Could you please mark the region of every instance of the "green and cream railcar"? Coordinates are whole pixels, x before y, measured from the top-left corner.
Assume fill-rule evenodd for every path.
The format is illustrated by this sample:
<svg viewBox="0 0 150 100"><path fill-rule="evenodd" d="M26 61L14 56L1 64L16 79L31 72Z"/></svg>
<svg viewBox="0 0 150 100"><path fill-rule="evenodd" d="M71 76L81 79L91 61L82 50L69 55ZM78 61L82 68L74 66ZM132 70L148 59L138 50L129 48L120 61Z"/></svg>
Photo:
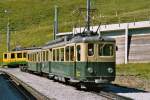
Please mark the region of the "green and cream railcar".
<svg viewBox="0 0 150 100"><path fill-rule="evenodd" d="M23 69L22 67L23 72L24 71L26 70L37 73L41 74L45 74L49 75L50 69L50 65L51 59L50 61L51 55L50 56L51 52L48 50L36 49L38 50L33 50L29 52L28 53L28 66L24 68L24 70Z"/></svg>
<svg viewBox="0 0 150 100"><path fill-rule="evenodd" d="M41 57L42 57L41 54L42 56L41 49L36 49L38 50L33 50L29 52L28 53L28 64L27 68L24 69L28 69L26 70L30 71L38 73L41 73L41 60L42 62Z"/></svg>
<svg viewBox="0 0 150 100"><path fill-rule="evenodd" d="M64 79L63 78L67 79L72 82L94 83L108 83L115 80L115 40L107 38L104 38L102 39L98 37L84 37L78 36L80 37L73 38L67 41L65 41L65 40L59 43L53 43L48 46L47 46L42 49L46 49L51 51L51 59L49 59L49 64L50 71L49 69L49 74L60 79Z"/></svg>
<svg viewBox="0 0 150 100"><path fill-rule="evenodd" d="M60 42L56 40L52 42L45 46L41 49L28 52L28 65L27 70L32 71L38 73L42 73L59 80L63 81L67 81L79 83L95 83L93 84L109 83L115 80L115 40L107 38L102 39L96 36L86 37L79 36L68 40L63 38Z"/></svg>

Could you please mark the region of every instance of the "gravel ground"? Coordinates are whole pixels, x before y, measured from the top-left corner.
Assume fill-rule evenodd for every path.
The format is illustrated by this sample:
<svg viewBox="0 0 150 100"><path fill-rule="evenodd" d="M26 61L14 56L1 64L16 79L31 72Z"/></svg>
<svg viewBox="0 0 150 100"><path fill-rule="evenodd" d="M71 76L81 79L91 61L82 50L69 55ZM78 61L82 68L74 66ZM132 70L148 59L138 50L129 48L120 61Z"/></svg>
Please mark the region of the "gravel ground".
<svg viewBox="0 0 150 100"><path fill-rule="evenodd" d="M57 82L55 82L51 80L41 77L31 74L19 71L19 69L0 69L0 70L8 72L11 74L12 74L35 89L46 96L55 100L55 99L58 100L105 100L105 99L95 94L88 92L76 90L74 87L65 85Z"/></svg>
<svg viewBox="0 0 150 100"><path fill-rule="evenodd" d="M117 93L120 95L124 96L129 97L135 100L150 100L150 93Z"/></svg>
<svg viewBox="0 0 150 100"><path fill-rule="evenodd" d="M135 100L150 100L150 92L145 91L133 88L122 87L122 86L109 85L105 90L109 91L110 92L117 93L119 95L131 98Z"/></svg>
<svg viewBox="0 0 150 100"><path fill-rule="evenodd" d="M88 92L76 90L74 87L65 85L57 82L55 82L46 78L42 77L27 73L19 71L20 70L15 68L13 69L0 69L0 70L8 72L11 74L12 74L32 87L41 93L50 98L55 100L106 100L106 99L95 94ZM112 86L108 87L108 90L112 92L116 93L120 95L129 97L134 99L135 100L150 100L150 93L143 91L135 89L130 89L122 88L115 86Z"/></svg>

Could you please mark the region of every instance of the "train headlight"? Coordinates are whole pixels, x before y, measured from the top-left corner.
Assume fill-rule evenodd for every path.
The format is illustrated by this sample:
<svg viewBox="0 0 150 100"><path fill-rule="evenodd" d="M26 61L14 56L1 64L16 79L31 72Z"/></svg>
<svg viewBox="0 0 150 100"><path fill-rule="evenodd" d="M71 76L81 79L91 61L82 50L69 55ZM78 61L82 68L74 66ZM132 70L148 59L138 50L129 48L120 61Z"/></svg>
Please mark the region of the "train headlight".
<svg viewBox="0 0 150 100"><path fill-rule="evenodd" d="M94 71L92 67L90 67L87 69L89 73L93 73Z"/></svg>
<svg viewBox="0 0 150 100"><path fill-rule="evenodd" d="M108 69L107 69L109 73L113 73L114 70L113 69L109 67Z"/></svg>

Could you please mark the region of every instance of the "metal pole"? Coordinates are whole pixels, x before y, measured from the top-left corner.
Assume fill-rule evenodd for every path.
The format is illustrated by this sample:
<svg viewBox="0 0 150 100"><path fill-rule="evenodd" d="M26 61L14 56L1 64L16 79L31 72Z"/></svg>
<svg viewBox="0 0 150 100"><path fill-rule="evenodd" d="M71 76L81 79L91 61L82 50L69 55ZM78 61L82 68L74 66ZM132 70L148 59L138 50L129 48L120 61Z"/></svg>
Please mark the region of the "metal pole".
<svg viewBox="0 0 150 100"><path fill-rule="evenodd" d="M90 31L90 0L87 0L87 30Z"/></svg>
<svg viewBox="0 0 150 100"><path fill-rule="evenodd" d="M54 41L56 39L56 35L58 32L58 8L59 7L55 6L55 12L54 25Z"/></svg>
<svg viewBox="0 0 150 100"><path fill-rule="evenodd" d="M125 30L125 64L129 63L128 62L128 23Z"/></svg>
<svg viewBox="0 0 150 100"><path fill-rule="evenodd" d="M7 29L7 52L11 51L10 50L10 25L9 20L8 18Z"/></svg>

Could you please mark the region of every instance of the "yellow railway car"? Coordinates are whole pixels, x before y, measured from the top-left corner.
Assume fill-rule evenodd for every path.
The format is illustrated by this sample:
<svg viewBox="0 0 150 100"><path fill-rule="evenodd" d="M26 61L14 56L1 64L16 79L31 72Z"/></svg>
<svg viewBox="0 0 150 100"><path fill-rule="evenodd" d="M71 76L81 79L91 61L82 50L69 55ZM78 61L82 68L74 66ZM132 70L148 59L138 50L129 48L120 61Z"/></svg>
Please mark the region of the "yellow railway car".
<svg viewBox="0 0 150 100"><path fill-rule="evenodd" d="M3 66L14 67L19 67L21 65L26 65L28 60L27 54L27 50L22 50L24 51L18 51L4 52L3 55L3 61L2 59L3 63Z"/></svg>

